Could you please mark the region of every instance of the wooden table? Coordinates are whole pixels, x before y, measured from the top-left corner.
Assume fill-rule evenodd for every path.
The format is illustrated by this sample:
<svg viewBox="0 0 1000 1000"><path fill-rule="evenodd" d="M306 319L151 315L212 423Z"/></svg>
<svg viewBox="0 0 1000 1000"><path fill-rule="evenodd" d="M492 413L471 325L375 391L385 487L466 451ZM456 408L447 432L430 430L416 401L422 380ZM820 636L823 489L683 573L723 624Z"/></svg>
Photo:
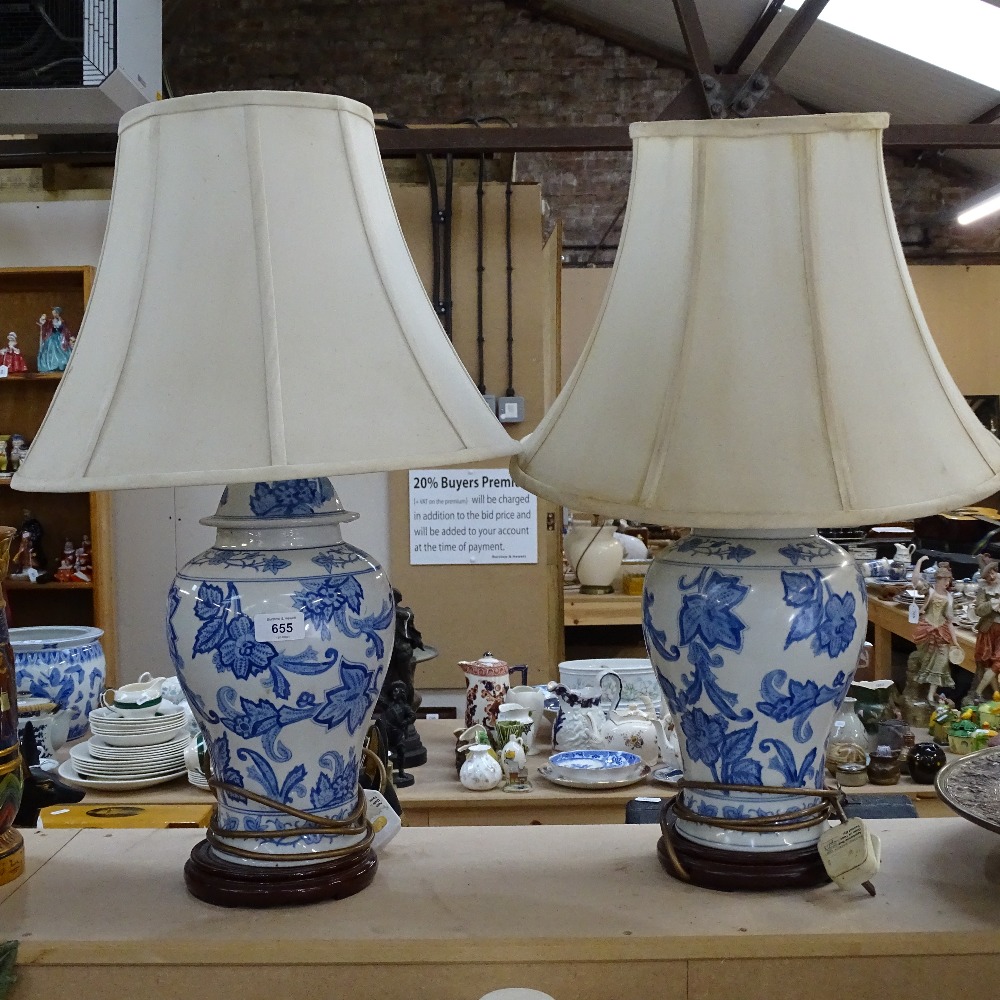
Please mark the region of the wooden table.
<svg viewBox="0 0 1000 1000"><path fill-rule="evenodd" d="M897 635L912 642L913 625L909 624L907 608L894 602L881 599L869 593L868 608L868 619L873 627L873 650L871 664L874 679L890 679L892 675L891 652L891 636ZM955 634L959 644L965 653L965 657L962 667L975 673L975 648L976 634L974 630L955 627Z"/></svg>
<svg viewBox="0 0 1000 1000"><path fill-rule="evenodd" d="M468 791L457 779L454 762L456 720L419 720L417 727L428 752L428 763L412 770L416 780L413 786L398 790L407 827L493 825L497 826L624 824L626 803L637 797L668 798L674 793L668 786L648 780L626 787L588 791L556 786L534 772L547 760L547 754L528 758L535 790L527 793L504 793L500 788L485 792ZM202 805L213 803L213 795L190 784L184 777L165 784L133 792L87 791L82 804L88 806L123 805L164 806L181 804ZM919 816L926 818L955 815L937 797L933 785L917 785L905 775L896 786L865 786L849 789L850 794L906 794L915 804Z"/></svg>
<svg viewBox="0 0 1000 1000"><path fill-rule="evenodd" d="M503 986L541 989L559 1000L592 1000L644 996L675 1000L714 1000L737 993L746 1000L799 1000L813 990L866 1000L965 994L973 981L985 990L1000 978L996 886L1000 880L1000 837L959 818L930 823L918 820L872 821L870 827L882 842L882 870L874 879L878 896L826 887L759 894L713 892L684 885L662 871L655 852L655 826L527 827L513 837L506 828L404 829L384 850L372 886L345 900L257 911L216 909L187 895L180 871L200 833L188 830L28 832L26 840L29 873L0 890L0 938L19 941L17 980L8 1000L61 997L113 1000L212 996L213 1000L370 996L385 1000L472 1000Z"/></svg>

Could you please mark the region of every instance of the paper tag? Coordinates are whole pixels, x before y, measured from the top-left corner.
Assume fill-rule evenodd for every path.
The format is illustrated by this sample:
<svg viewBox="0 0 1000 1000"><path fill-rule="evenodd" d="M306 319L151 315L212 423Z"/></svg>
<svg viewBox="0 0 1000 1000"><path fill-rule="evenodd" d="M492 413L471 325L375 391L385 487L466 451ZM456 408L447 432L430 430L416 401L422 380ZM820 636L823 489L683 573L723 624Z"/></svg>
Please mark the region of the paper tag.
<svg viewBox="0 0 1000 1000"><path fill-rule="evenodd" d="M367 816L375 833L372 848L377 852L389 842L399 831L402 824L401 819L381 793L373 789L363 789L367 802Z"/></svg>
<svg viewBox="0 0 1000 1000"><path fill-rule="evenodd" d="M878 873L880 866L880 839L871 833L861 819L854 818L824 832L819 838L818 849L822 862L830 878L843 890L861 885Z"/></svg>
<svg viewBox="0 0 1000 1000"><path fill-rule="evenodd" d="M908 612L908 620L910 624L917 624L919 620L919 607L915 601L909 605Z"/></svg>
<svg viewBox="0 0 1000 1000"><path fill-rule="evenodd" d="M31 583L36 583L39 575L39 571L32 567L30 567L25 570L25 575Z"/></svg>
<svg viewBox="0 0 1000 1000"><path fill-rule="evenodd" d="M0 378L5 378L8 374L8 366L4 365L0 365Z"/></svg>
<svg viewBox="0 0 1000 1000"><path fill-rule="evenodd" d="M259 642L272 642L302 640L304 636L304 616L302 612L284 612L286 613L259 614L254 616L254 632L255 640Z"/></svg>

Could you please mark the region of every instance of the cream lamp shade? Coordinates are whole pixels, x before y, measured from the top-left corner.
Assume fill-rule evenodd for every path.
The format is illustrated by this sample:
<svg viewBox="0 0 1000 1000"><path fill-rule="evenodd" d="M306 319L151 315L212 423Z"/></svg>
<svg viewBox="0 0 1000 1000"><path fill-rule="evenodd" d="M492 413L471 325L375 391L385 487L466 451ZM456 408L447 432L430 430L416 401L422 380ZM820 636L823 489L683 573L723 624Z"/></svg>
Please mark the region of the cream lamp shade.
<svg viewBox="0 0 1000 1000"><path fill-rule="evenodd" d="M370 109L347 98L317 94L253 92L194 95L127 112L121 121L114 187L104 245L88 309L63 382L13 485L27 491L74 491L277 480L470 462L514 453L516 446L491 413L441 329L404 242L381 163Z"/></svg>
<svg viewBox="0 0 1000 1000"><path fill-rule="evenodd" d="M568 507L655 523L713 528L839 527L921 516L984 498L1000 487L1000 443L980 424L946 370L923 318L896 234L880 146L885 114L837 114L787 118L633 124L634 156L627 216L614 269L598 322L566 386L537 429L525 439L511 470L519 485Z"/></svg>

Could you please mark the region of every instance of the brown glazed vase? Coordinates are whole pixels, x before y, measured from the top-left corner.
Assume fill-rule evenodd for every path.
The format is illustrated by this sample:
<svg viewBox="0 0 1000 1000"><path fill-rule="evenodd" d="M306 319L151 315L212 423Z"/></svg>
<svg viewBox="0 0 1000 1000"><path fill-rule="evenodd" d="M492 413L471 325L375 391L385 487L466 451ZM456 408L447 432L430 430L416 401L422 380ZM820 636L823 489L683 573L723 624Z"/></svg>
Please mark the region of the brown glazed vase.
<svg viewBox="0 0 1000 1000"><path fill-rule="evenodd" d="M0 885L9 882L23 874L24 864L23 840L19 832L12 825L21 801L23 786L22 763L18 738L17 695L13 649L10 644L5 608L5 596L0 586ZM6 578L9 564L10 544L16 533L14 527L0 526L0 581Z"/></svg>

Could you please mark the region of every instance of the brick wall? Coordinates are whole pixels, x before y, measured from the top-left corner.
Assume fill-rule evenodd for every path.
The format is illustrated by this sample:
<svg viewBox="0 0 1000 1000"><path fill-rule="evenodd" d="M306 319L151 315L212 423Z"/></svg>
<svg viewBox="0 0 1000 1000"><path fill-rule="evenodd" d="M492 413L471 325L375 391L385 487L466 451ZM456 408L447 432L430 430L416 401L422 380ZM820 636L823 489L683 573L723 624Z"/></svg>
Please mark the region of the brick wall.
<svg viewBox="0 0 1000 1000"><path fill-rule="evenodd" d="M343 94L410 124L499 116L518 124L620 124L657 117L685 82L682 72L565 25L554 23L497 0L167 0L164 24L164 66L173 96L212 90L256 89L301 90ZM585 262L605 235L613 249L618 237L614 221L628 193L629 154L610 153L521 155L517 159L517 178L542 183L549 228L561 218L570 262ZM891 156L887 165L901 235L912 258L1000 252L1000 222L980 224L966 231L949 223L955 208L983 185L971 172L926 159L918 164ZM594 260L608 262L607 252Z"/></svg>

